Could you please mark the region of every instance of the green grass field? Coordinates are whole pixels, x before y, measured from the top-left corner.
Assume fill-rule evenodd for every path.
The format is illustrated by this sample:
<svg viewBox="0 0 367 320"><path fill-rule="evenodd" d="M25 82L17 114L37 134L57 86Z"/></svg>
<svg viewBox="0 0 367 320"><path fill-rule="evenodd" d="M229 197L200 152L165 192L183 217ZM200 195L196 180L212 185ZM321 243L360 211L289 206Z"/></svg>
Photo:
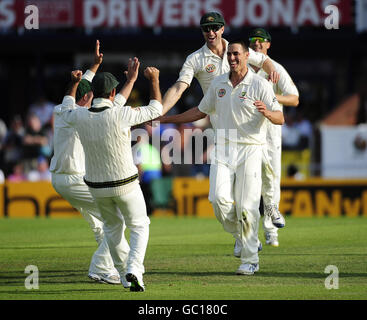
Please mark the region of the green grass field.
<svg viewBox="0 0 367 320"><path fill-rule="evenodd" d="M97 246L87 224L82 218L58 219L14 219L0 219L0 300L36 299L61 300L117 299L122 300L199 300L304 299L367 299L367 218L287 218L287 226L279 232L280 247L276 248L265 246L260 255L260 271L253 276L237 276L235 272L241 261L233 256L233 238L223 231L221 226L215 219L193 218L151 218L150 238L145 261L146 273L144 277L146 293L132 293L123 287L96 283L90 280L87 275L90 259ZM26 290L24 283L27 276L24 271L27 265L36 265L39 270L39 290ZM336 265L339 270L339 289L325 289L325 280L328 275L324 271L327 265ZM262 226L259 239L264 242Z"/></svg>

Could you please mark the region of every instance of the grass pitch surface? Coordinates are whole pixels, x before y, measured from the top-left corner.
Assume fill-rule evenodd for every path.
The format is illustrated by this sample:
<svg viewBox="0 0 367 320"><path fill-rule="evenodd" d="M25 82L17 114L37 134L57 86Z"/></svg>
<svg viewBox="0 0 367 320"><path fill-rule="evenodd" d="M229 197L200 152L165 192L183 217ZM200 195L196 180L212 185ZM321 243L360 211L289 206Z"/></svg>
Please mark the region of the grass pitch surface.
<svg viewBox="0 0 367 320"><path fill-rule="evenodd" d="M133 293L119 285L109 285L96 283L86 277L91 257L96 248L96 243L87 223L82 218L56 219L0 219L0 300L36 299L61 300L117 299L122 300L204 300L299 299L367 299L367 218L287 218L287 226L279 231L280 246L276 248L265 245L262 228L260 227L260 239L263 243L263 250L260 254L260 271L253 276L239 276L234 274L241 261L233 256L233 238L223 230L221 226L215 219L193 218L151 218L150 238L145 261L146 273L144 277L146 291L142 293ZM36 265L39 271L39 289L26 290L25 285L26 274L24 269L29 265ZM339 271L339 289L325 289L325 280L329 275L324 272L327 265L335 265Z"/></svg>

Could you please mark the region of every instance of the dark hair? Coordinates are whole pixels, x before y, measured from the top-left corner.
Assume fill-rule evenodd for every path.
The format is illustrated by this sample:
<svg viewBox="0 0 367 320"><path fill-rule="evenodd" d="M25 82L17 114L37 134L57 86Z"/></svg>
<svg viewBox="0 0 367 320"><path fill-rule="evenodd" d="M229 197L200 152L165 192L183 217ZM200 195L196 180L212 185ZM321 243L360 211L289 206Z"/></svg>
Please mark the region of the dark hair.
<svg viewBox="0 0 367 320"><path fill-rule="evenodd" d="M94 99L97 98L103 98L108 99L110 96L113 90L112 88L111 92L107 93L103 93L96 95L94 95Z"/></svg>
<svg viewBox="0 0 367 320"><path fill-rule="evenodd" d="M245 52L248 52L249 50L249 49L245 42L243 41L245 40L240 39L236 39L231 41L230 40L229 45L236 44L237 44L241 45Z"/></svg>
<svg viewBox="0 0 367 320"><path fill-rule="evenodd" d="M93 98L104 98L108 99L109 98L111 93L104 93L100 95Z"/></svg>

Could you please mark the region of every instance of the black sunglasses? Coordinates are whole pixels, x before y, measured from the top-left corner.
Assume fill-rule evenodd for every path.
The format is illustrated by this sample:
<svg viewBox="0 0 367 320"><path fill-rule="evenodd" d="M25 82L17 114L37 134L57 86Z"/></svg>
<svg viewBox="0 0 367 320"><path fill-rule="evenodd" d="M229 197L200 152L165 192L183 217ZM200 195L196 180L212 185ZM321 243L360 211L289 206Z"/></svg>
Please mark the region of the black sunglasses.
<svg viewBox="0 0 367 320"><path fill-rule="evenodd" d="M209 25L207 26L203 26L201 27L202 31L206 32L207 33L211 31L212 30L213 32L217 32L222 26L223 25Z"/></svg>

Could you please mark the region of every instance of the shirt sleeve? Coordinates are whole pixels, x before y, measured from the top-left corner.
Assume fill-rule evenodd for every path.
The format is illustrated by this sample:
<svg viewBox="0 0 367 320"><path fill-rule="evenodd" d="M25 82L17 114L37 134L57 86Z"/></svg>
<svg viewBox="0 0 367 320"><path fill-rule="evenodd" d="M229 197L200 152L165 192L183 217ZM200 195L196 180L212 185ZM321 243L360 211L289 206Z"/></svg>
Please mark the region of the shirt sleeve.
<svg viewBox="0 0 367 320"><path fill-rule="evenodd" d="M63 102L60 112L60 115L63 120L70 125L72 125L75 123L76 119L76 111L78 111L77 105L75 103L75 98L70 96L65 96ZM73 105L70 104L74 101ZM67 97L67 101L66 99ZM65 101L65 105L64 103Z"/></svg>
<svg viewBox="0 0 367 320"><path fill-rule="evenodd" d="M215 81L212 81L212 82L209 88L202 99L198 107L199 110L204 113L209 114L211 115L215 113L216 109L215 101L216 99Z"/></svg>
<svg viewBox="0 0 367 320"><path fill-rule="evenodd" d="M84 74L83 73L82 79L84 79L90 82L92 82L93 79L95 75L95 73L88 69Z"/></svg>
<svg viewBox="0 0 367 320"><path fill-rule="evenodd" d="M262 101L266 106L268 110L273 111L282 111L282 109L276 97L273 89L271 85L267 80L263 79L261 79L261 88L260 101Z"/></svg>
<svg viewBox="0 0 367 320"><path fill-rule="evenodd" d="M262 68L263 65L265 61L268 57L262 53L258 52L255 52L253 49L249 48L249 54L248 63L260 68Z"/></svg>
<svg viewBox="0 0 367 320"><path fill-rule="evenodd" d="M74 109L76 106L75 102L75 98L71 96L64 96L63 100L61 104L56 106L54 109L54 113L56 113L58 114L64 111L65 110Z"/></svg>
<svg viewBox="0 0 367 320"><path fill-rule="evenodd" d="M179 75L179 77L176 82L178 82L180 81L185 83L189 85L187 86L190 86L193 79L195 75L196 71L196 67L193 55L189 55L186 60L181 69Z"/></svg>
<svg viewBox="0 0 367 320"><path fill-rule="evenodd" d="M150 100L149 105L145 106L137 107L133 108L129 106L120 109L121 121L126 123L130 126L136 125L154 119L158 117L162 114L163 106L159 101L155 100Z"/></svg>
<svg viewBox="0 0 367 320"><path fill-rule="evenodd" d="M280 73L280 78L277 84L277 85L279 89L282 93L284 95L294 95L299 96L299 93L297 88L287 71L282 67L280 67L276 70Z"/></svg>
<svg viewBox="0 0 367 320"><path fill-rule="evenodd" d="M116 94L114 101L114 106L121 107L123 107L126 103L127 100L126 99L123 95L119 94Z"/></svg>

